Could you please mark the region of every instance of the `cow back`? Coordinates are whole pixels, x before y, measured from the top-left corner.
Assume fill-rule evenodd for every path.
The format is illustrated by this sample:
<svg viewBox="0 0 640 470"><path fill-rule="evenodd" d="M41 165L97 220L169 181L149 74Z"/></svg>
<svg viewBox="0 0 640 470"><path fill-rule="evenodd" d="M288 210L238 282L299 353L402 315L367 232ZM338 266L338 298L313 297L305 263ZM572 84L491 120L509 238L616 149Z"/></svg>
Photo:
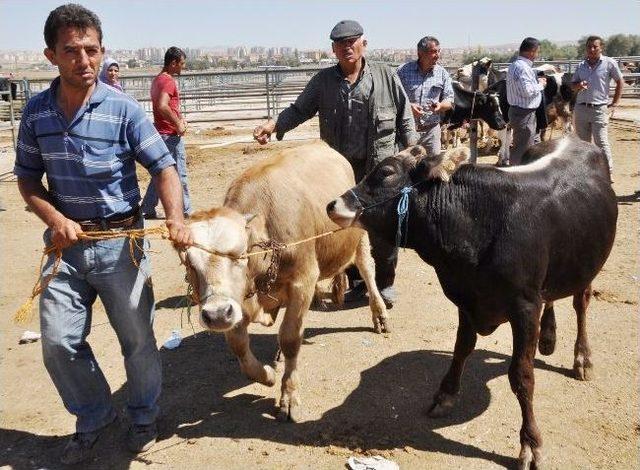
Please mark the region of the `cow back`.
<svg viewBox="0 0 640 470"><path fill-rule="evenodd" d="M322 141L282 151L254 165L233 181L226 194L224 205L243 213L257 214L264 218L268 238L285 243L290 243L325 233L340 228L326 215L326 204L355 185L353 170L345 158ZM331 275L351 257L362 234L361 229L349 229L329 236L320 238L313 242L301 244L287 250L285 258L292 262L298 262L308 254L317 260L322 277Z"/></svg>

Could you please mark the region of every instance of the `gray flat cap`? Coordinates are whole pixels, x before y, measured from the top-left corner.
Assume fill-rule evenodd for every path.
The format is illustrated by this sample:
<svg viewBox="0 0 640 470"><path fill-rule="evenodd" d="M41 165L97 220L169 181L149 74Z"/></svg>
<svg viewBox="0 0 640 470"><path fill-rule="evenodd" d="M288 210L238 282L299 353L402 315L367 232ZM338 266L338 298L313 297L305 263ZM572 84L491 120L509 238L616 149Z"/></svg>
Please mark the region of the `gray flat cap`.
<svg viewBox="0 0 640 470"><path fill-rule="evenodd" d="M363 35L363 29L361 25L357 22L353 20L343 20L336 24L332 30L330 34L330 39L333 41L338 41L354 37L358 37Z"/></svg>

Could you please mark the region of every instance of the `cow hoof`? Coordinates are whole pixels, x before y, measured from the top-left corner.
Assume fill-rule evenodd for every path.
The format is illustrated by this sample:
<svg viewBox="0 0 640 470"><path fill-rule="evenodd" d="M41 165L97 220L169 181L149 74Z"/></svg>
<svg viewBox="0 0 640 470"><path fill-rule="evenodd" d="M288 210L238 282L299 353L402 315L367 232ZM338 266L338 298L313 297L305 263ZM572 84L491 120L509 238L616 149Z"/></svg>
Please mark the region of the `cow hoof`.
<svg viewBox="0 0 640 470"><path fill-rule="evenodd" d="M265 374L265 379L263 382L263 384L270 387L275 385L276 381L276 373L273 367L272 367L268 365L263 365L263 367Z"/></svg>
<svg viewBox="0 0 640 470"><path fill-rule="evenodd" d="M454 395L450 395L443 392L438 392L434 398L433 402L429 408L427 412L428 416L432 418L440 418L449 415L453 408L456 400Z"/></svg>
<svg viewBox="0 0 640 470"><path fill-rule="evenodd" d="M592 381L595 377L593 366L591 363L584 364L580 362L575 362L573 367L574 375L577 380L584 381Z"/></svg>
<svg viewBox="0 0 640 470"><path fill-rule="evenodd" d="M556 343L556 337L550 338L546 338L541 336L539 340L538 348L541 355L548 356L554 352Z"/></svg>
<svg viewBox="0 0 640 470"><path fill-rule="evenodd" d="M283 423L287 422L291 422L296 423L300 422L301 415L301 411L299 406L292 406L286 407L288 406L281 405L276 417L278 421Z"/></svg>
<svg viewBox="0 0 640 470"><path fill-rule="evenodd" d="M523 443L521 449L518 459L518 470L524 470L535 469L539 470L543 469L541 452L541 448L532 449L529 444Z"/></svg>
<svg viewBox="0 0 640 470"><path fill-rule="evenodd" d="M380 317L379 319L380 333L389 333L391 332L391 328L389 326L389 319L385 317Z"/></svg>

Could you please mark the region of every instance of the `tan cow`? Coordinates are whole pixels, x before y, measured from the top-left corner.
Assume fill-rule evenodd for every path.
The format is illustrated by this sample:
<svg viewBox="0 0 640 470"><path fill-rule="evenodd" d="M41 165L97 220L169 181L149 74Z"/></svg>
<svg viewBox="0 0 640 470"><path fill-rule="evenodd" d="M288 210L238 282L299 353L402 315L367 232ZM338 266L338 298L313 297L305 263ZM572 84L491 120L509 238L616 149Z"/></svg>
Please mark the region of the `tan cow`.
<svg viewBox="0 0 640 470"><path fill-rule="evenodd" d="M242 371L252 380L271 386L275 383L275 371L271 366L260 363L251 352L247 328L250 322L262 321L271 314L272 323L281 307L286 308L277 339L285 360L278 419L297 421L300 416L300 403L298 395L297 360L303 334L303 321L313 297L318 280L333 278L354 262L360 271L370 294L370 305L376 331L387 331L386 308L374 282L374 268L367 233L360 229L349 229L283 249L280 254L277 275L273 274L270 254L241 258L244 254L261 250L269 240L287 244L313 237L339 227L327 217L325 204L355 185L354 176L350 165L341 155L323 143L315 143L284 151L249 168L233 182L227 192L223 206L195 216L191 227L196 242L221 254L216 256L196 247L189 248L184 259L192 284L197 292L201 323L207 329L224 333L231 348L238 357Z"/></svg>

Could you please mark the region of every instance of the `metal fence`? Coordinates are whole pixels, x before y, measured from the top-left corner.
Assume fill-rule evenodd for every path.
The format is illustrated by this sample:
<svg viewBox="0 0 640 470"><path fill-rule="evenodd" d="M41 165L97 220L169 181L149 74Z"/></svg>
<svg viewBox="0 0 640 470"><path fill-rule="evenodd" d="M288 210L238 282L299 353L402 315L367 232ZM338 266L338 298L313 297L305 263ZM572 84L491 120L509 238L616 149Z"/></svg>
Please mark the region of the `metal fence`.
<svg viewBox="0 0 640 470"><path fill-rule="evenodd" d="M285 69L268 67L260 70L186 73L177 78L181 96L181 110L189 122L208 122L264 119L277 116L280 111L292 103L310 79L320 68L297 68ZM50 79L12 80L17 86L17 97L11 103L10 112L0 116L0 120L9 121L8 113L15 119L26 102L30 97L48 88L50 84ZM121 77L121 83L125 92L140 102L147 112L151 113L151 103L149 94L151 83L155 75L131 75ZM634 82L625 86L622 96L640 98L640 73L625 73L623 79ZM544 63L556 65L561 71L573 72L580 61L576 60L544 61ZM620 65L624 62L640 62L640 56L614 58ZM494 68L507 67L507 63L495 63ZM15 121L8 127L15 133ZM458 67L446 67L450 72L455 71Z"/></svg>

